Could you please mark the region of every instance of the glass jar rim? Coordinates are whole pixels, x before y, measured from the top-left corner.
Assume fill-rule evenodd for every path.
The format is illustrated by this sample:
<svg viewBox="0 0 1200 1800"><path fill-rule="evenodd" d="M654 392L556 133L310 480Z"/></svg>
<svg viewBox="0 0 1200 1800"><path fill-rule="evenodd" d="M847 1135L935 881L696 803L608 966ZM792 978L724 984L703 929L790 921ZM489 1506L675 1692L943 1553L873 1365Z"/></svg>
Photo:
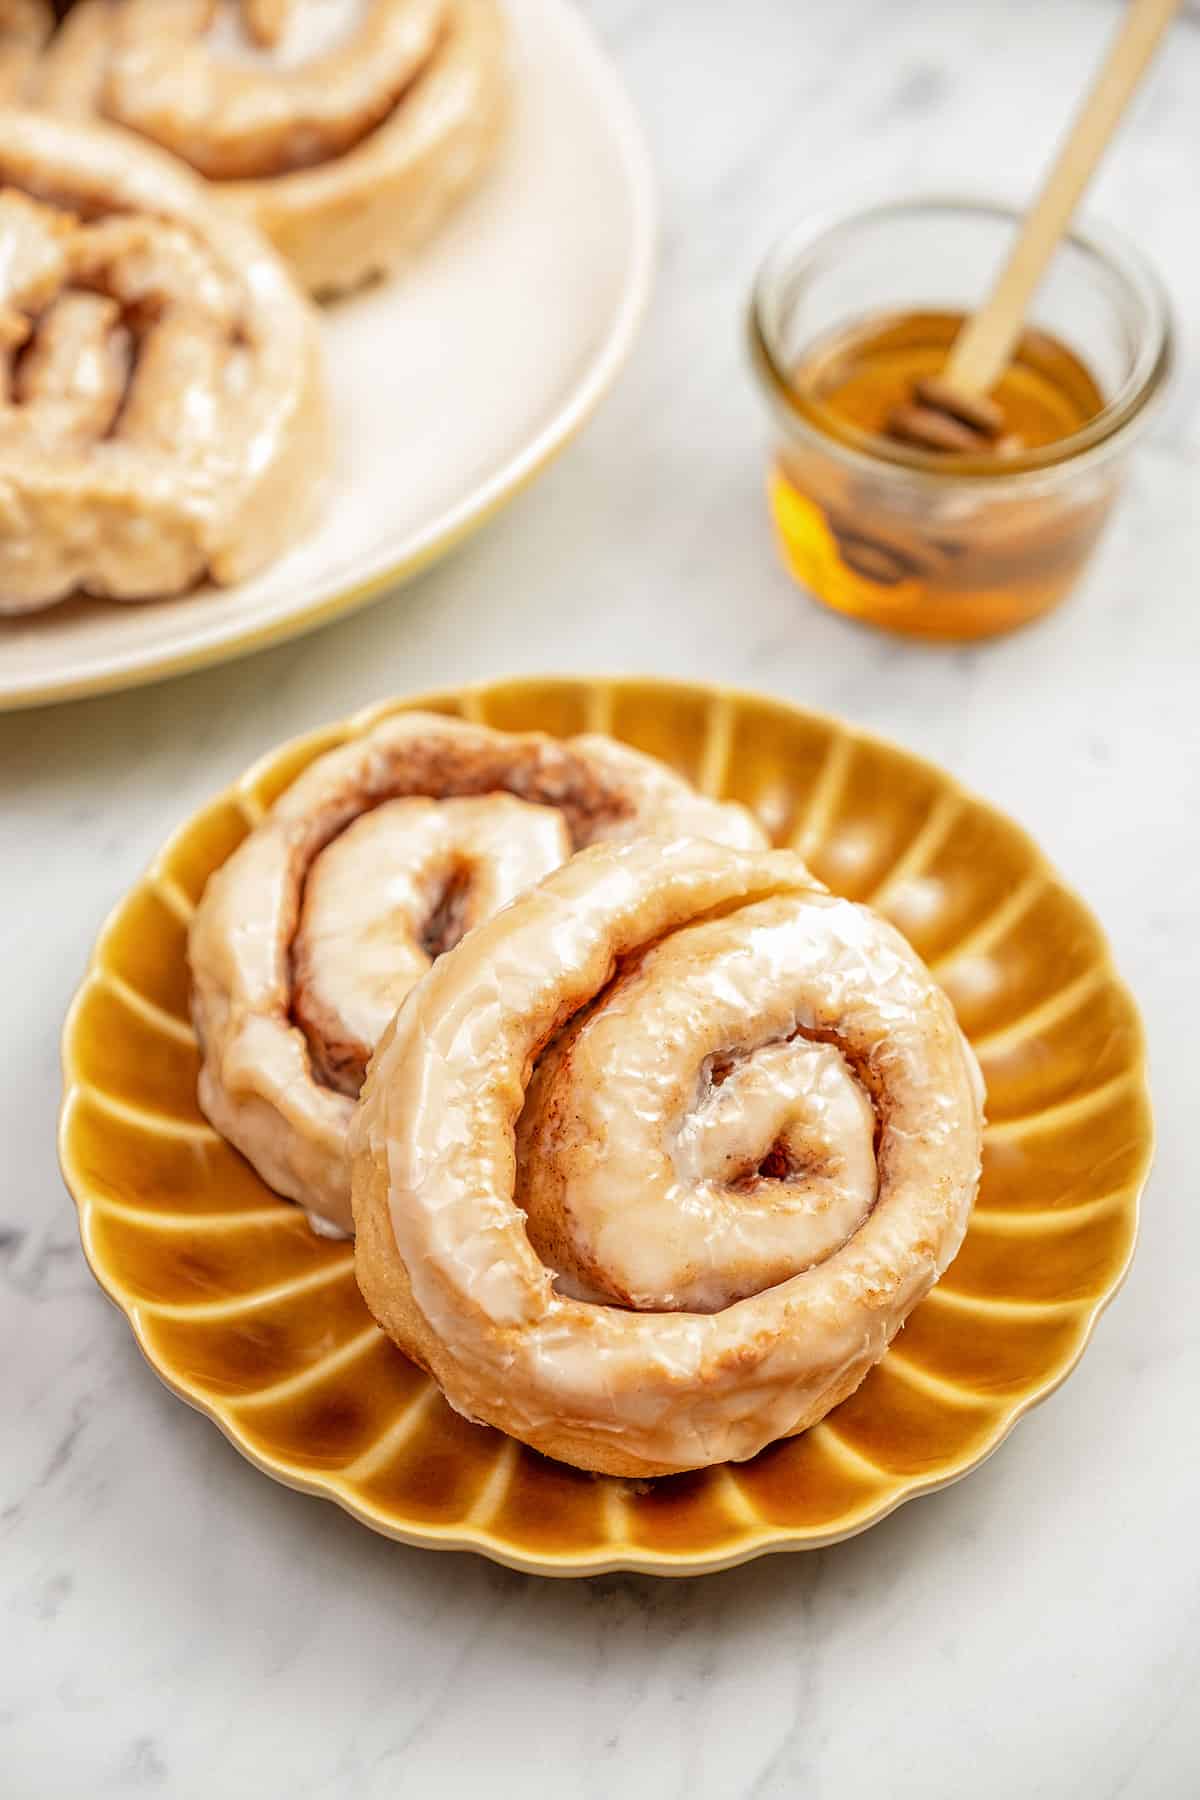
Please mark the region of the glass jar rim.
<svg viewBox="0 0 1200 1800"><path fill-rule="evenodd" d="M795 406L788 371L781 363L767 318L770 296L784 274L793 275L818 253L864 224L910 214L967 213L1016 225L1023 215L1022 209L1000 200L967 194L930 193L872 203L814 216L785 232L769 249L753 284L749 318L751 354L758 374L789 427L852 466L876 473L887 467L918 481L944 482L948 476L1014 481L1105 456L1161 391L1174 361L1174 332L1167 294L1156 271L1127 238L1110 228L1090 223L1068 230L1063 239L1114 276L1138 309L1140 337L1128 375L1100 412L1077 431L1054 443L1006 457L932 452L889 441L885 451L870 450L820 429Z"/></svg>

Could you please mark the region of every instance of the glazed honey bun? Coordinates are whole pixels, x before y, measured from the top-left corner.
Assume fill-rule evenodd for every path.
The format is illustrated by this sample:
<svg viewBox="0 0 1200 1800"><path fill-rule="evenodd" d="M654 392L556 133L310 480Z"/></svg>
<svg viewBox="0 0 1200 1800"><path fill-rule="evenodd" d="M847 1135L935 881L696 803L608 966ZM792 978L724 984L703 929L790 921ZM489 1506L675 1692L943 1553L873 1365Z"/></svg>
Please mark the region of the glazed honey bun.
<svg viewBox="0 0 1200 1800"><path fill-rule="evenodd" d="M983 1093L978 1068L946 998L901 935L867 908L830 896L790 852L745 853L696 840L597 846L572 859L441 958L385 1033L369 1071L352 1131L357 1278L370 1308L400 1348L434 1375L453 1407L577 1467L637 1478L750 1457L770 1442L809 1427L855 1388L960 1247L980 1174Z"/></svg>
<svg viewBox="0 0 1200 1800"><path fill-rule="evenodd" d="M315 316L266 242L222 209L183 167L125 134L0 107L0 613L40 609L78 590L112 599L137 600L180 592L205 579L236 582L270 559L306 527L318 498L327 464L325 400Z"/></svg>
<svg viewBox="0 0 1200 1800"><path fill-rule="evenodd" d="M203 1112L277 1190L335 1228L351 1227L346 1131L369 1056L395 1010L438 956L580 846L647 833L699 832L741 846L763 844L761 829L744 809L706 799L662 764L601 736L559 742L539 734L511 734L441 716L413 713L398 715L313 762L208 884L189 936L194 1019L203 1052L198 1095Z"/></svg>
<svg viewBox="0 0 1200 1800"><path fill-rule="evenodd" d="M224 197L270 236L312 291L338 293L396 266L425 239L483 170L497 145L505 108L505 42L498 0L197 0L78 0L51 36L48 7L26 2L22 29L11 28L10 85L32 103L75 115L98 113L171 151L220 188Z"/></svg>

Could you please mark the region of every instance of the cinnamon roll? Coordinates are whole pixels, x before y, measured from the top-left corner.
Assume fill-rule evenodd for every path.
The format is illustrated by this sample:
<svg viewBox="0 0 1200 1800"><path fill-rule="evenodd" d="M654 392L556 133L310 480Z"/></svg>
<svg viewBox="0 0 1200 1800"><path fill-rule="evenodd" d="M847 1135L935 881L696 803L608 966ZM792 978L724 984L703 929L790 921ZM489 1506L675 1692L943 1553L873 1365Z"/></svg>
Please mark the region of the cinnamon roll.
<svg viewBox="0 0 1200 1800"><path fill-rule="evenodd" d="M179 593L206 578L221 584L241 580L282 550L307 523L327 469L326 415L316 318L265 241L229 215L175 161L119 132L6 108L0 110L0 614L37 610L77 590L122 601Z"/></svg>
<svg viewBox="0 0 1200 1800"><path fill-rule="evenodd" d="M38 103L61 111L98 113L167 148L220 188L222 196L270 237L310 289L325 296L343 292L394 268L429 237L460 196L476 183L499 141L506 96L504 30L497 0L134 0L77 0L48 45L39 42L38 7L28 7L13 34L13 66L26 66L25 93Z"/></svg>
<svg viewBox="0 0 1200 1800"><path fill-rule="evenodd" d="M352 1130L356 1271L369 1308L401 1349L435 1376L453 1407L579 1468L645 1477L750 1457L771 1441L806 1429L854 1389L959 1249L980 1174L983 1091L977 1066L947 999L901 935L867 908L831 896L790 852L748 854L696 840L599 846L575 856L449 952L427 973L385 1033L371 1065Z"/></svg>
<svg viewBox="0 0 1200 1800"><path fill-rule="evenodd" d="M210 881L192 924L189 947L195 1024L203 1052L198 1095L203 1112L277 1190L337 1229L351 1227L347 1130L369 1055L396 1008L436 958L580 846L653 832L692 832L746 847L764 843L760 827L744 809L703 798L665 766L603 736L581 736L562 743L539 734L511 734L441 716L409 712L392 718L312 763Z"/></svg>

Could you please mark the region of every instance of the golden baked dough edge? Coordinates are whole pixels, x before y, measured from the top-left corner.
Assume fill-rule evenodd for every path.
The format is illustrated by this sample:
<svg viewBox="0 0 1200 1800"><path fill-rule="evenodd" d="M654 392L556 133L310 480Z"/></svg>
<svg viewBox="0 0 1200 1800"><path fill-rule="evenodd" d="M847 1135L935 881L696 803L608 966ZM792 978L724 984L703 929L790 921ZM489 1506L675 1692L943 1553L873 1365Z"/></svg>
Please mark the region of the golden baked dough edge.
<svg viewBox="0 0 1200 1800"><path fill-rule="evenodd" d="M390 117L353 149L327 163L260 180L223 182L217 187L222 197L272 241L310 292L321 298L335 298L395 272L431 238L451 210L476 185L499 147L509 112L508 36L498 0L453 0L447 39Z"/></svg>

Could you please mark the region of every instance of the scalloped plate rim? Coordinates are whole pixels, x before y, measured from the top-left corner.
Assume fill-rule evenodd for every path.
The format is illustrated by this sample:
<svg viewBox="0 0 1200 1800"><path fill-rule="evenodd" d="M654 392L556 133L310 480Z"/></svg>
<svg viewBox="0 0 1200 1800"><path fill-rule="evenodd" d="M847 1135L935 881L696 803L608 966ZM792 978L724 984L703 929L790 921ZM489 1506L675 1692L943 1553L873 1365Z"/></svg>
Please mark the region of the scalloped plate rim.
<svg viewBox="0 0 1200 1800"><path fill-rule="evenodd" d="M520 1572L568 1579L620 1572L681 1577L723 1572L768 1554L821 1549L860 1535L912 1500L937 1493L971 1474L1000 1448L1019 1422L1060 1388L1079 1365L1101 1317L1125 1284L1137 1249L1141 1225L1141 1203L1155 1158L1156 1136L1144 1025L1133 995L1116 967L1108 935L1085 899L1064 880L1028 830L933 761L882 734L851 724L831 713L736 685L625 672L587 675L546 672L465 683L377 701L283 741L254 759L241 775L200 803L167 839L106 914L63 1022L60 1044L63 1089L56 1144L61 1175L77 1209L82 1251L99 1288L127 1319L144 1360L171 1393L210 1420L252 1466L293 1491L328 1501L373 1532L410 1547L469 1552ZM90 1222L97 1203L81 1177L72 1174L68 1129L77 1097L85 1090L71 1060L76 1022L88 992L103 979L101 954L131 895L158 876L168 856L201 815L224 802L240 808L255 784L276 762L311 739L338 734L339 742L359 734L381 716L427 707L450 696L460 700L528 686L596 691L636 685L741 705L774 707L905 760L935 777L939 785L1016 831L1050 886L1076 904L1094 926L1103 967L1128 1001L1136 1033L1130 1087L1145 1104L1146 1131L1138 1173L1124 1203L1133 1224L1124 1260L1105 1291L1079 1310L1082 1327L1070 1351L1046 1378L1000 1414L988 1442L932 1475L897 1479L879 1502L833 1532L783 1526L749 1527L729 1553L659 1550L641 1555L632 1549L612 1556L562 1553L527 1556L485 1527L417 1526L407 1531L353 1497L336 1477L264 1456L239 1433L229 1407L209 1391L180 1382L156 1356L142 1327L142 1304L114 1281L92 1251Z"/></svg>

